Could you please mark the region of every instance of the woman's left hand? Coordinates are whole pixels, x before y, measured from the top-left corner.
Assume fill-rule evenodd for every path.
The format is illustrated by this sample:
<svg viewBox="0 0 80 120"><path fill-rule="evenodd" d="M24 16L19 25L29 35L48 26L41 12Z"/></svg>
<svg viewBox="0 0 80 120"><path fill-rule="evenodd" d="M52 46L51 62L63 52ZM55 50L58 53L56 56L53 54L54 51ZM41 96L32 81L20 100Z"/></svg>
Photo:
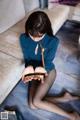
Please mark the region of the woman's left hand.
<svg viewBox="0 0 80 120"><path fill-rule="evenodd" d="M35 69L35 73L44 73L46 77L48 75L46 70L44 69L46 68L40 67L36 67ZM38 75L37 78L39 78L40 81L41 79L41 83L44 83L44 76L43 75Z"/></svg>

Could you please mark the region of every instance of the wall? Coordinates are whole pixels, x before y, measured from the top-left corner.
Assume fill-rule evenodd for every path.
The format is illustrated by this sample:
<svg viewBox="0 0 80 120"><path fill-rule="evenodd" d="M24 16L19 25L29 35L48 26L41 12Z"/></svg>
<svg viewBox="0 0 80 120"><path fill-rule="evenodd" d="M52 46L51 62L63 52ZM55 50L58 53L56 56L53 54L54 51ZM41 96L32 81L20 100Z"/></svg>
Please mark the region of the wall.
<svg viewBox="0 0 80 120"><path fill-rule="evenodd" d="M39 7L39 0L23 0L25 9L26 13L27 12L34 9Z"/></svg>

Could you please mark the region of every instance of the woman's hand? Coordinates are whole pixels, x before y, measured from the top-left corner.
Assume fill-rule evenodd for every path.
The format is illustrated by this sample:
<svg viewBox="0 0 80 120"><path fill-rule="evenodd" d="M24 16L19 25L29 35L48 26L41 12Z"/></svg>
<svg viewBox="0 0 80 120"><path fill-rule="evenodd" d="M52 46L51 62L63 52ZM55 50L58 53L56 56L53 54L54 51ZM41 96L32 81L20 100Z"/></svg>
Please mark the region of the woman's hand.
<svg viewBox="0 0 80 120"><path fill-rule="evenodd" d="M26 77L24 76L30 73L34 73L34 69L33 66L29 66L25 68L22 74L22 79L24 83L31 81L34 77L35 76L26 76Z"/></svg>
<svg viewBox="0 0 80 120"><path fill-rule="evenodd" d="M44 73L46 77L48 75L46 70L42 67L36 67L35 69L35 73ZM42 75L37 75L39 76L35 76L39 79L37 80L41 80L41 83L44 83L44 76Z"/></svg>

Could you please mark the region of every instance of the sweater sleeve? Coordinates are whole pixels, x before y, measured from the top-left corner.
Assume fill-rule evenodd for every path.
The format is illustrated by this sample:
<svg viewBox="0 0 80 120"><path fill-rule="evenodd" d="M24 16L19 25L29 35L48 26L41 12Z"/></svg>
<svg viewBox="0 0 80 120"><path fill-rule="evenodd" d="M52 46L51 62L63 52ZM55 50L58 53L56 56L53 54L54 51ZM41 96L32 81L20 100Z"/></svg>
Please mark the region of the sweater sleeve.
<svg viewBox="0 0 80 120"><path fill-rule="evenodd" d="M53 69L55 69L55 67L53 61L55 57L58 45L59 41L56 37L52 40L52 41L49 46L48 51L46 54L46 56L44 60L45 60L45 68L47 71L48 72Z"/></svg>
<svg viewBox="0 0 80 120"><path fill-rule="evenodd" d="M25 39L25 34L21 34L19 39L20 41L20 45L22 50L24 62L25 62L25 66L28 66L28 56L27 47L27 43Z"/></svg>
<svg viewBox="0 0 80 120"><path fill-rule="evenodd" d="M25 38L25 34L21 34L20 37L20 44L22 51L24 59L27 59L28 57L27 46L26 47L27 44Z"/></svg>

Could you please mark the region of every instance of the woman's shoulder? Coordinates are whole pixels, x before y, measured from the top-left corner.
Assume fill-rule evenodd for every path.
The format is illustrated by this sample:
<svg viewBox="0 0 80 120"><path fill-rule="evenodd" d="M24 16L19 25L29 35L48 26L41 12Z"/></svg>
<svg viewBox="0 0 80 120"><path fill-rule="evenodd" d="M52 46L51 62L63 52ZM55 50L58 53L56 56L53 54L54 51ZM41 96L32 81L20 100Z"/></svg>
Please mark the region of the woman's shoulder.
<svg viewBox="0 0 80 120"><path fill-rule="evenodd" d="M59 39L55 36L49 36L49 40L50 44L58 44L59 43Z"/></svg>
<svg viewBox="0 0 80 120"><path fill-rule="evenodd" d="M28 44L28 38L25 33L22 33L20 36L19 41L22 47L23 46L24 46Z"/></svg>
<svg viewBox="0 0 80 120"><path fill-rule="evenodd" d="M52 36L52 41L57 42L59 42L59 40L56 36Z"/></svg>
<svg viewBox="0 0 80 120"><path fill-rule="evenodd" d="M19 38L21 39L19 40L22 40L26 38L27 37L25 33L21 33Z"/></svg>

